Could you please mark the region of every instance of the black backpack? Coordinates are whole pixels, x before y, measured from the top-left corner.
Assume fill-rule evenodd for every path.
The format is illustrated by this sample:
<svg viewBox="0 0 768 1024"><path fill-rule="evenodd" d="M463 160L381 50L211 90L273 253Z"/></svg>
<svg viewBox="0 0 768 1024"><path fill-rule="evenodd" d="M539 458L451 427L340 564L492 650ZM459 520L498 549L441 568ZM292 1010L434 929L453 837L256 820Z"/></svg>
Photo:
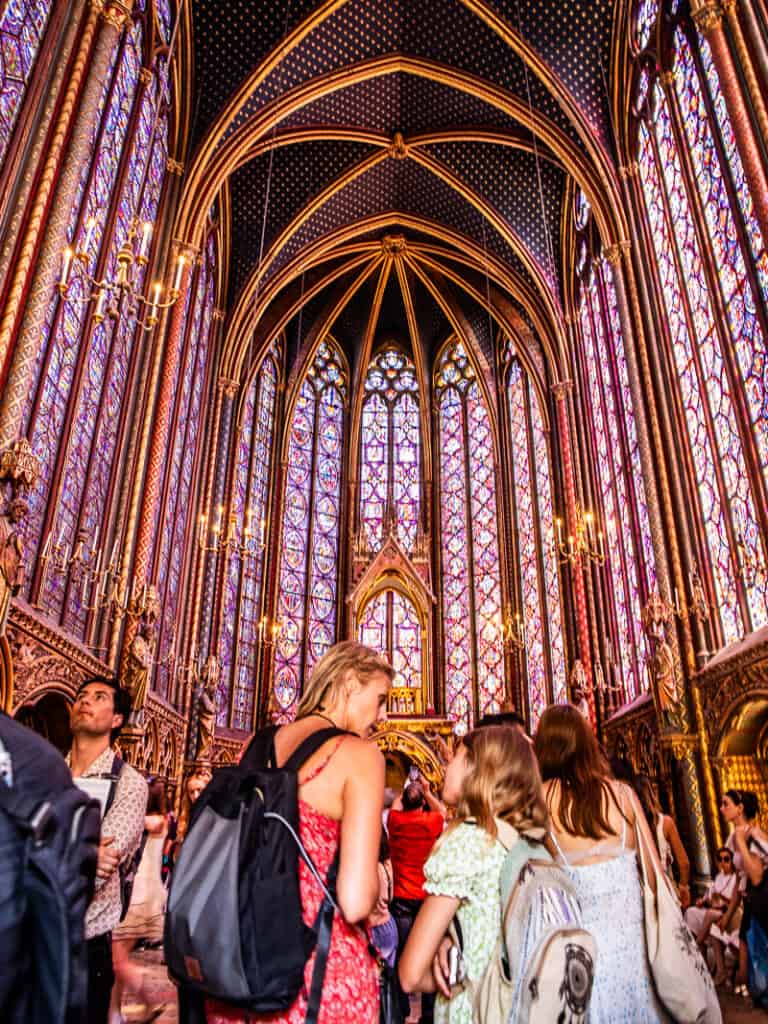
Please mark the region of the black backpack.
<svg viewBox="0 0 768 1024"><path fill-rule="evenodd" d="M34 1022L46 1020L46 1024L80 1021L87 1007L87 951L84 932L85 914L93 894L100 829L100 807L73 784L52 793L49 800L25 793L23 783L10 787L0 782L0 1016L5 1021Z"/></svg>
<svg viewBox="0 0 768 1024"><path fill-rule="evenodd" d="M256 734L238 766L219 768L193 807L189 827L174 868L168 896L164 937L165 957L170 974L190 994L214 998L255 1013L273 1013L288 1010L302 989L306 962L317 945L306 1021L311 1022L317 1018L333 919L337 858L324 881L298 838L298 772L302 764L328 740L344 733L332 727L311 734L280 769L276 765L274 744L275 726ZM298 872L298 856L302 856L326 895L311 929L303 923Z"/></svg>

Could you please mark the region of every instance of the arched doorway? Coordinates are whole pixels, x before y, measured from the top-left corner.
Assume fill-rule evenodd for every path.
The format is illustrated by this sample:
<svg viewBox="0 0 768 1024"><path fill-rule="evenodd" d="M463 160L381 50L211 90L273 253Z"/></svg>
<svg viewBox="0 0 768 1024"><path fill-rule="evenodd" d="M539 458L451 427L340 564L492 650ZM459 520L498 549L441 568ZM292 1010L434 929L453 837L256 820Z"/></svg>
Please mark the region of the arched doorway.
<svg viewBox="0 0 768 1024"><path fill-rule="evenodd" d="M46 692L35 701L24 704L18 708L15 717L20 722L44 737L63 754L67 752L71 746L70 715L71 699L61 692L56 690Z"/></svg>
<svg viewBox="0 0 768 1024"><path fill-rule="evenodd" d="M751 790L756 793L760 806L760 822L765 827L768 822L768 730L768 691L748 694L745 699L731 706L724 716L715 761L718 770L721 794L730 788Z"/></svg>

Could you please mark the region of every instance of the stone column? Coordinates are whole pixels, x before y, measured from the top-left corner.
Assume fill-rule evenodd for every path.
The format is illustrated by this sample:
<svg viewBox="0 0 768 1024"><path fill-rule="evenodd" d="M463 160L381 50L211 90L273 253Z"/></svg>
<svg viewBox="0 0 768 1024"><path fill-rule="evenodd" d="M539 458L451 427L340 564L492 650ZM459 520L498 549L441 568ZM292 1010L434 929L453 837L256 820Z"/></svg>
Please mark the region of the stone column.
<svg viewBox="0 0 768 1024"><path fill-rule="evenodd" d="M0 325L0 366L4 362L15 336L15 346L0 406L0 449L8 447L17 437L48 310L60 272L73 201L83 166L90 156L101 97L112 54L132 6L132 0L111 0L104 6L100 0L92 0L69 82L27 224ZM33 263L36 267L30 284L29 277Z"/></svg>
<svg viewBox="0 0 768 1024"><path fill-rule="evenodd" d="M566 518L567 532L575 537L577 516L576 505L576 489L567 404L567 397L572 388L572 382L565 381L553 385L560 443L566 506ZM584 668L587 680L587 698L592 726L596 726L596 717L590 639L589 617L587 612L586 589L582 572L583 568L581 557L577 556L569 566L571 576L576 614L576 624L580 660Z"/></svg>
<svg viewBox="0 0 768 1024"><path fill-rule="evenodd" d="M175 268L177 260L183 260L178 286L178 296L171 310L170 323L164 345L158 343L156 359L163 360L160 384L151 434L143 485L143 498L137 534L134 562L134 579L140 586L146 581L155 527L155 513L160 494L163 474L166 462L168 434L173 403L175 380L183 339L185 323L186 298L191 281L195 251L185 243L174 240L172 248L174 255L173 263ZM153 418L148 412L147 423Z"/></svg>
<svg viewBox="0 0 768 1024"><path fill-rule="evenodd" d="M753 129L749 111L742 92L739 75L734 63L722 22L723 4L709 0L700 0L692 5L692 16L709 43L729 116L732 123L736 142L752 197L755 212L764 239L768 239L768 181L760 150ZM765 107L761 104L757 111ZM766 131L761 123L761 130Z"/></svg>

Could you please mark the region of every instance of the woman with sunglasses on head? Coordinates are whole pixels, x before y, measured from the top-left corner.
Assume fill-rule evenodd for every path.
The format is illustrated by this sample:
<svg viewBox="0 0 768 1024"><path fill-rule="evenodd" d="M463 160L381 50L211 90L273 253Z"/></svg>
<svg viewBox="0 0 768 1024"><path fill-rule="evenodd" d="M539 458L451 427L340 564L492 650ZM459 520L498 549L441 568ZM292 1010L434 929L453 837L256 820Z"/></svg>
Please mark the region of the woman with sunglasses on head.
<svg viewBox="0 0 768 1024"><path fill-rule="evenodd" d="M760 808L755 793L747 790L729 789L723 796L720 807L723 818L732 828L725 845L732 852L735 870L740 873L740 887L744 894L743 904L744 910L739 930L739 966L737 976L737 984L746 984L748 962L747 937L753 912L752 903L754 895L759 889L768 868L768 834L755 822ZM759 920L764 929L768 927L768 921Z"/></svg>
<svg viewBox="0 0 768 1024"><path fill-rule="evenodd" d="M733 862L732 851L722 846L717 853L717 874L703 896L696 901L696 905L686 910L685 921L700 946L710 945L714 952L716 968L716 983L723 982L726 973L725 953L730 945L737 953L739 944L740 898L738 878Z"/></svg>

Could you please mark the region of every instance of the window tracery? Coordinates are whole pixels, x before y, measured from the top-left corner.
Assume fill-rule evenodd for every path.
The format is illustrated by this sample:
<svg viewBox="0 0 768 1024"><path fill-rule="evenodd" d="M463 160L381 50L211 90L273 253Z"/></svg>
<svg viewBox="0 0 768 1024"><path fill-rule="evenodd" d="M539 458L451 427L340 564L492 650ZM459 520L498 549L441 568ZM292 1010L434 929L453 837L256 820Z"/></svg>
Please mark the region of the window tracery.
<svg viewBox="0 0 768 1024"><path fill-rule="evenodd" d="M388 346L378 354L370 365L364 386L366 395L362 406L360 489L360 521L367 547L374 552L383 544L388 525L387 516L391 519L404 550L409 554L413 552L419 525L421 502L420 435L418 385L414 366L398 348Z"/></svg>
<svg viewBox="0 0 768 1024"><path fill-rule="evenodd" d="M273 461L275 416L279 375L277 365L279 355L276 344L264 359L258 373L248 391L237 451L233 494L230 506L232 549L225 583L220 650L221 678L217 702L219 724L238 730L249 730L253 728L257 643L264 630L260 625L263 593L265 540L269 515L268 501Z"/></svg>
<svg viewBox="0 0 768 1024"><path fill-rule="evenodd" d="M490 418L476 375L463 344L456 339L445 348L437 365L435 377L439 438L443 637L445 660L445 694L447 714L456 722L456 732L461 734L471 727L475 710L478 717L501 710L505 691L503 644L501 636L502 608L496 490L496 469Z"/></svg>
<svg viewBox="0 0 768 1024"><path fill-rule="evenodd" d="M757 509L765 506L768 483L768 411L766 407L766 255L709 47L691 23L681 18L671 26L673 82L667 93L657 77L643 106L639 107L638 150L642 196L655 248L660 297L665 307L679 401L690 444L711 580L724 641L731 642L768 621L768 574Z"/></svg>
<svg viewBox="0 0 768 1024"><path fill-rule="evenodd" d="M273 693L277 717L281 722L292 718L305 681L316 661L336 639L339 538L342 464L347 374L340 354L331 341L321 343L301 385L293 411L288 446L278 590L278 619L280 630L276 646Z"/></svg>
<svg viewBox="0 0 768 1024"><path fill-rule="evenodd" d="M527 680L530 727L534 729L543 710L551 701L560 702L566 698L566 673L558 565L553 541L554 527L550 474L550 463L546 435L535 389L512 350L507 379L507 393L510 424L513 483L512 494L517 539L518 569L522 602L522 626L526 644L524 652Z"/></svg>
<svg viewBox="0 0 768 1024"><path fill-rule="evenodd" d="M397 589L380 591L369 600L361 615L358 629L359 641L386 655L394 670L393 686L420 689L422 685L423 657L421 624L416 608L410 599Z"/></svg>

